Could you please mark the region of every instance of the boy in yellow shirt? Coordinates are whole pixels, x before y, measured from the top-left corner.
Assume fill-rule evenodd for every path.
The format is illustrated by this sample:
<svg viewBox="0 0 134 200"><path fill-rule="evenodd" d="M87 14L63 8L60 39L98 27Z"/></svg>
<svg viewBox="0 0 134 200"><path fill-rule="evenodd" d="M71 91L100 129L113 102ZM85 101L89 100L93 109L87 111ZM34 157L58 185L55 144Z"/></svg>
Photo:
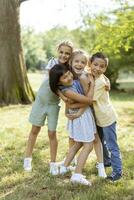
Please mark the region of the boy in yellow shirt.
<svg viewBox="0 0 134 200"><path fill-rule="evenodd" d="M106 82L106 77L104 77L104 74L107 68L108 62L107 58L101 53L99 52L91 56L90 60L91 64L91 71L95 79L95 83L93 101L93 106L95 114L96 119L96 123L98 127L98 130L102 132L100 133L103 134L103 137L100 137L100 139L104 137L105 142L106 140L107 147L111 155L111 160L112 174L109 176L107 178L113 181L115 181L121 178L122 176L122 164L120 151L119 147L117 143L116 126L116 114L114 109L110 101L109 94L109 90L108 92L105 88ZM104 145L103 142L102 145Z"/></svg>

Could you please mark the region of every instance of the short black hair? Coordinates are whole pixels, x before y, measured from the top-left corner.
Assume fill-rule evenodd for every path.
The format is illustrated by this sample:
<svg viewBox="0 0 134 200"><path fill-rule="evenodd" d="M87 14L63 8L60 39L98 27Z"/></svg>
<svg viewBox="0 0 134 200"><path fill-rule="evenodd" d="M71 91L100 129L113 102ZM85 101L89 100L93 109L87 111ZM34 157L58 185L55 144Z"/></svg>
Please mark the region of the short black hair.
<svg viewBox="0 0 134 200"><path fill-rule="evenodd" d="M97 58L103 59L105 62L107 67L108 63L108 59L102 52L98 52L94 54L93 54L90 59L91 63Z"/></svg>
<svg viewBox="0 0 134 200"><path fill-rule="evenodd" d="M63 64L57 64L55 65L50 69L49 74L49 82L50 88L52 91L53 92L56 94L57 94L58 86L59 81L60 77L68 71L69 71L69 69L67 65Z"/></svg>

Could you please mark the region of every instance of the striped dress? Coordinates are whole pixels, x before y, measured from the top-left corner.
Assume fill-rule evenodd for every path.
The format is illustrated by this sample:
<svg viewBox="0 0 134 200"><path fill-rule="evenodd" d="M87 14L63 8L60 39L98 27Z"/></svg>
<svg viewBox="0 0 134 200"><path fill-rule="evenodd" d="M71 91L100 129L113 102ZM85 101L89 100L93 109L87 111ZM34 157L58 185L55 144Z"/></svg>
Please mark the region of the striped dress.
<svg viewBox="0 0 134 200"><path fill-rule="evenodd" d="M73 120L68 120L67 127L68 133L69 131L69 137L73 139L78 142L91 142L95 139L96 127L94 118L91 107L89 106L87 106L86 110L84 112L80 117ZM60 87L60 90L63 92L67 90L72 90L74 92L84 95L84 92L82 87L79 81L80 80L74 80L73 83L73 85L69 87L65 87L65 86ZM79 110L77 109L69 109L69 113L75 113Z"/></svg>

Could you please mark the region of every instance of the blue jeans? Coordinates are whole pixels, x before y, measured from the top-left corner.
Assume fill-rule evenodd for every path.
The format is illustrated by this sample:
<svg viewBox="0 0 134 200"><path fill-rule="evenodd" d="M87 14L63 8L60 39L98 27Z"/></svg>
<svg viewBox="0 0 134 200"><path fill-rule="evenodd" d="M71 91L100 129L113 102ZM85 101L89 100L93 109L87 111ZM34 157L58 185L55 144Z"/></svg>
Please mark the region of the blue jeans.
<svg viewBox="0 0 134 200"><path fill-rule="evenodd" d="M99 135L102 145L103 149L103 157L104 165L112 164L111 163L111 159L110 152L108 150L106 142L104 138L103 130L102 127L97 126L98 135Z"/></svg>
<svg viewBox="0 0 134 200"><path fill-rule="evenodd" d="M105 127L102 127L103 132L104 136L104 140L105 140L109 151L111 154L111 165L113 170L113 174L114 173L122 174L122 165L121 156L118 144L117 143L116 127L116 122L115 122L109 126Z"/></svg>

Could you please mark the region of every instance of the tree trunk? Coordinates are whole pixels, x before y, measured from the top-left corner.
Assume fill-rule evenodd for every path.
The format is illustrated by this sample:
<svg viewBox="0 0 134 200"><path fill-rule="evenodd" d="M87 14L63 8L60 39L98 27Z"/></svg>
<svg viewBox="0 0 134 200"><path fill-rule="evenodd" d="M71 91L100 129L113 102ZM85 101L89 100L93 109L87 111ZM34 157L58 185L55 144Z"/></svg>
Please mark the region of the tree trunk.
<svg viewBox="0 0 134 200"><path fill-rule="evenodd" d="M18 104L19 103L25 104L29 103L34 99L34 95L27 78L26 69L24 62L23 54L21 45L20 32L19 14L20 10L19 6L20 4L19 0L0 0L0 105Z"/></svg>

